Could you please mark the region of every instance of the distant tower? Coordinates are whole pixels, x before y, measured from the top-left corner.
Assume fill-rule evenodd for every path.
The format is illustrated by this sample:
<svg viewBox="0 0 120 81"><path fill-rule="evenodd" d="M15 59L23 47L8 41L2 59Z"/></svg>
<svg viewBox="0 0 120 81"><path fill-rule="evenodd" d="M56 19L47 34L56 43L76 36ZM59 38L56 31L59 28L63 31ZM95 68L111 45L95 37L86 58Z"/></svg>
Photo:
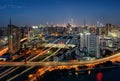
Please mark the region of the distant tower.
<svg viewBox="0 0 120 81"><path fill-rule="evenodd" d="M86 26L86 20L84 19L83 25L84 24L82 28L82 33L84 33L84 30Z"/></svg>
<svg viewBox="0 0 120 81"><path fill-rule="evenodd" d="M98 20L97 22L97 27L101 26L100 25L100 22Z"/></svg>
<svg viewBox="0 0 120 81"><path fill-rule="evenodd" d="M74 25L74 21L75 20L71 19L71 24L72 28Z"/></svg>
<svg viewBox="0 0 120 81"><path fill-rule="evenodd" d="M72 26L70 27L74 27L74 21L72 17L69 22L68 20L68 23Z"/></svg>
<svg viewBox="0 0 120 81"><path fill-rule="evenodd" d="M84 27L86 27L86 20L84 18Z"/></svg>

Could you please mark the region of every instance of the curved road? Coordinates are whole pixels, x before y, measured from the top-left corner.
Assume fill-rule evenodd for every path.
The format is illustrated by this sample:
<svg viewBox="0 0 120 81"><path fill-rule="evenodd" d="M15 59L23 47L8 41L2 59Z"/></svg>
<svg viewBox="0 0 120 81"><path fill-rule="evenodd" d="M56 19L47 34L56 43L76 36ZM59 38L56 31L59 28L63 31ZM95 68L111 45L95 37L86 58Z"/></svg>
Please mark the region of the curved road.
<svg viewBox="0 0 120 81"><path fill-rule="evenodd" d="M120 53L116 53L118 54L115 54L111 56L99 59L93 60L84 61L78 62L79 61L73 62L27 62L27 64L26 64L23 62L0 62L0 67L5 66L58 66L71 65L81 65L81 66L85 65L89 66L98 64L108 61L114 61L112 62L117 61L118 61L120 57Z"/></svg>

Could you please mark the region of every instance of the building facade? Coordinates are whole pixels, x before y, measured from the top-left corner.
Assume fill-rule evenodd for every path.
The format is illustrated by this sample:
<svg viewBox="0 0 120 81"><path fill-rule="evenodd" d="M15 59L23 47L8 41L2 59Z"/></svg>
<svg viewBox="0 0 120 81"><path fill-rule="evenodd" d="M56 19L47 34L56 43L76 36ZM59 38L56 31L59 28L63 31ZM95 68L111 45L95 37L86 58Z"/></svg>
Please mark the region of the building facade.
<svg viewBox="0 0 120 81"><path fill-rule="evenodd" d="M87 48L89 56L93 56L97 58L101 57L100 56L100 52L98 51L100 51L99 42L99 36L93 33L90 35L88 35L87 43L88 41L87 46Z"/></svg>

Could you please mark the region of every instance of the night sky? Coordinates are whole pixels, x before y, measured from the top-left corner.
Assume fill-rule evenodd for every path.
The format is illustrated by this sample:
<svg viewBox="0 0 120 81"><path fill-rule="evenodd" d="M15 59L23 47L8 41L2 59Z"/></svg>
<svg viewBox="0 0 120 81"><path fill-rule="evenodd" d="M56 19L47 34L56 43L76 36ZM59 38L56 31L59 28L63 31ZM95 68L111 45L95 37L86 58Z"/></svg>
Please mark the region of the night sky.
<svg viewBox="0 0 120 81"><path fill-rule="evenodd" d="M115 25L120 25L120 0L0 0L0 26L7 26L8 23L10 18L12 19L12 23L16 25L34 25L47 24L45 23L52 24L57 24L68 23L72 18L74 22L74 23L78 25L82 25L85 19L86 21L86 23L91 25L96 23L98 21L104 24L108 23L117 24Z"/></svg>

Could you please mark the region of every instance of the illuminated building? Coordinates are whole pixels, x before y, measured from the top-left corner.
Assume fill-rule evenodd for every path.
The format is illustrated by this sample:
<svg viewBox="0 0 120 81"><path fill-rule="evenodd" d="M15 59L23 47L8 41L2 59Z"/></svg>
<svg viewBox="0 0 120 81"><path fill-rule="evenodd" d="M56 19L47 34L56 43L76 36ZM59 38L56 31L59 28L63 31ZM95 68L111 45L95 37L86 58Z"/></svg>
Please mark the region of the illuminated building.
<svg viewBox="0 0 120 81"><path fill-rule="evenodd" d="M72 27L70 23L68 23L67 28L67 33L71 33L72 29Z"/></svg>
<svg viewBox="0 0 120 81"><path fill-rule="evenodd" d="M80 33L80 48L83 49L84 45L84 38L83 33Z"/></svg>
<svg viewBox="0 0 120 81"><path fill-rule="evenodd" d="M23 27L20 27L21 37L21 38L28 37L28 35L29 27L27 26Z"/></svg>
<svg viewBox="0 0 120 81"><path fill-rule="evenodd" d="M31 28L29 28L28 35L28 39L29 41L33 39L34 35L34 30Z"/></svg>
<svg viewBox="0 0 120 81"><path fill-rule="evenodd" d="M80 48L82 49L86 48L88 44L87 45L88 41L87 43L88 37L88 35L90 35L89 31L83 28L82 28L80 32L83 32L81 33L80 34Z"/></svg>
<svg viewBox="0 0 120 81"><path fill-rule="evenodd" d="M38 35L40 32L39 33L40 28L37 26L32 26L32 27L34 31L34 36Z"/></svg>

